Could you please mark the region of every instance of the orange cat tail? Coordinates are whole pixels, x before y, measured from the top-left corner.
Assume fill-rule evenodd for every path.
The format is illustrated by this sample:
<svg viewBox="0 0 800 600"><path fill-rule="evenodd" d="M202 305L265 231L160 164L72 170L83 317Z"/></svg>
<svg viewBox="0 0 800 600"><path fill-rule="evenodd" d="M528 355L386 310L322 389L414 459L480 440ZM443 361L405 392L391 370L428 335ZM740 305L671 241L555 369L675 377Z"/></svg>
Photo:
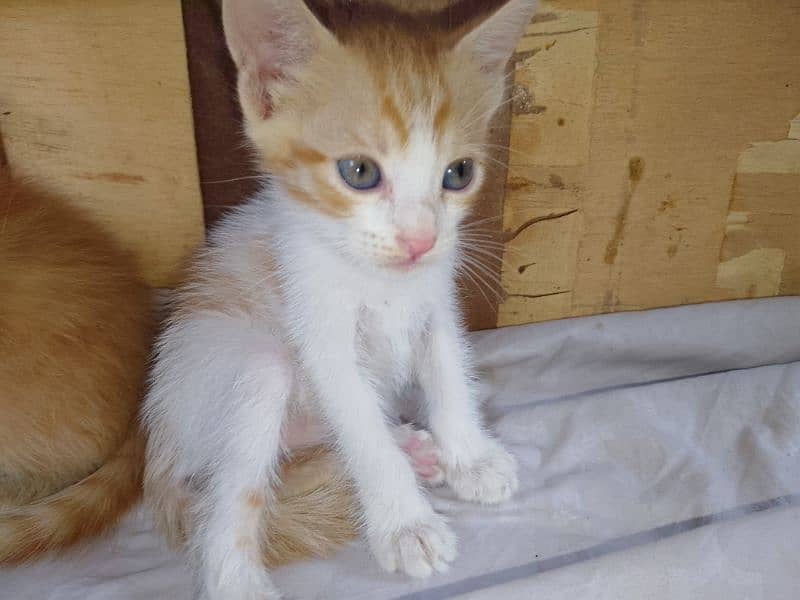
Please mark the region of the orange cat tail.
<svg viewBox="0 0 800 600"><path fill-rule="evenodd" d="M291 458L281 466L281 478L274 500L262 507L268 512L262 558L267 567L276 567L304 559L326 557L359 534L352 486L332 452L321 446L293 452ZM175 549L185 549L188 533L192 528L191 494L182 488L175 486L170 473L151 470L145 476L145 497L152 506L157 528ZM251 501L254 507L263 506L267 498L254 497Z"/></svg>
<svg viewBox="0 0 800 600"><path fill-rule="evenodd" d="M25 506L0 509L0 564L20 563L37 557L48 552L67 548L87 539L104 533L114 526L140 496L145 442L137 423L132 427L122 445L110 459L92 474L57 493Z"/></svg>
<svg viewBox="0 0 800 600"><path fill-rule="evenodd" d="M281 484L278 488L277 502L270 510L271 514L267 522L265 553L264 558L266 565L273 567L306 558L327 556L358 535L358 527L351 484L342 471L335 456L322 446L296 453L283 468Z"/></svg>

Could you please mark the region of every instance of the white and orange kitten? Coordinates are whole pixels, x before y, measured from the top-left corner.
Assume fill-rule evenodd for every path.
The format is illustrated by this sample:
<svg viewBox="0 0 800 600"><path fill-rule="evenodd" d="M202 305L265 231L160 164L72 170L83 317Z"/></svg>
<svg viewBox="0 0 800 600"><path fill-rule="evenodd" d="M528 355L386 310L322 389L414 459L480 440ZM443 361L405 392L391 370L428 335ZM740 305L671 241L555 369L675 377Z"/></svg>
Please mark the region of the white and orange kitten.
<svg viewBox="0 0 800 600"><path fill-rule="evenodd" d="M223 19L228 44L239 71L239 93L249 137L272 181L261 193L223 220L197 257L160 338L143 420L149 435L145 490L162 523L185 538L203 596L210 599L279 598L263 563L270 532L281 517L279 472L283 456L301 446L325 443L334 448L352 485L358 508L354 517L381 567L419 577L445 570L456 554L455 537L443 517L434 512L417 479L446 482L461 499L489 504L505 501L517 488L516 461L483 429L456 297L454 275L460 258L459 227L481 187L485 167L488 124L503 98L506 63L534 10L535 0L486 1L481 15L463 16L457 4L438 13L407 3L344 3L338 12L321 12L325 25L299 0L224 0ZM422 389L425 432L393 425L393 401L412 383ZM330 475L327 499L336 498L349 485ZM301 535L330 535L307 522Z"/></svg>

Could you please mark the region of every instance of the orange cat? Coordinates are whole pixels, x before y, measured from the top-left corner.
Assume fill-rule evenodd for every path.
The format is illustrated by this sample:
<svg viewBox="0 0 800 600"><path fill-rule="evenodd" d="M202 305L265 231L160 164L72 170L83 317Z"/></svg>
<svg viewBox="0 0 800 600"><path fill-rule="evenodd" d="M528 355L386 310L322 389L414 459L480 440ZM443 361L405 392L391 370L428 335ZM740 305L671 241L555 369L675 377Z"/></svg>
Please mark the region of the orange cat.
<svg viewBox="0 0 800 600"><path fill-rule="evenodd" d="M5 174L0 161L0 564L30 560L50 551L61 550L109 530L141 496L144 439L137 420L153 333L150 290L137 277L135 262L102 229L80 211L30 185L11 181ZM308 555L323 555L356 534L348 511L350 491L331 455L314 448L295 454L284 467L282 493L272 510L277 519L266 533L271 545L263 558L274 566Z"/></svg>
<svg viewBox="0 0 800 600"><path fill-rule="evenodd" d="M134 261L99 227L77 210L27 185L13 182L0 171L0 562L19 562L106 531L139 496L144 442L135 418L141 397L152 336L150 291L138 278Z"/></svg>

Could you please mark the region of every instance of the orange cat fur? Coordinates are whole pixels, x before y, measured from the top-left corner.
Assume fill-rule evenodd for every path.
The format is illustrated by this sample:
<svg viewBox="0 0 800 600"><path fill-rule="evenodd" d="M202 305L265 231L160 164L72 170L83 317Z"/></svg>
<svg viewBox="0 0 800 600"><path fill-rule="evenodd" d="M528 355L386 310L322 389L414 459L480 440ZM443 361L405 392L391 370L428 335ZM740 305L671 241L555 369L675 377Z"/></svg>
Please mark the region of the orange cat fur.
<svg viewBox="0 0 800 600"><path fill-rule="evenodd" d="M150 291L137 277L135 264L100 227L73 208L27 184L14 183L0 171L0 562L19 562L106 531L139 496L144 442L136 422L152 335Z"/></svg>
<svg viewBox="0 0 800 600"><path fill-rule="evenodd" d="M140 497L143 465L144 438L136 420L153 332L150 291L138 278L134 261L96 224L79 211L31 185L11 181L0 168L0 564L24 562L50 551L62 550L109 530ZM356 534L346 509L351 499L347 483L339 477L331 456L317 448L296 455L284 469L284 487L274 510L277 517L266 534L271 543L266 559L272 566L310 555L321 555Z"/></svg>

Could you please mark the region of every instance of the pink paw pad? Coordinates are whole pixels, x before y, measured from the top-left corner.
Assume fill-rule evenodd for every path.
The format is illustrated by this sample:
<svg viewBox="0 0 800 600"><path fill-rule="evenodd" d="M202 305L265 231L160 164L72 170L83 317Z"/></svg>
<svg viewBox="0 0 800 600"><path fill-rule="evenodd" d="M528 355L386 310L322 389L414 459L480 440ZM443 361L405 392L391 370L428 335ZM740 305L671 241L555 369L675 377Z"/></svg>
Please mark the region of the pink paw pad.
<svg viewBox="0 0 800 600"><path fill-rule="evenodd" d="M429 432L415 429L410 425L397 426L394 431L395 438L400 448L406 453L417 476L426 483L430 485L437 485L443 482L444 476L442 469L439 464L438 450Z"/></svg>

